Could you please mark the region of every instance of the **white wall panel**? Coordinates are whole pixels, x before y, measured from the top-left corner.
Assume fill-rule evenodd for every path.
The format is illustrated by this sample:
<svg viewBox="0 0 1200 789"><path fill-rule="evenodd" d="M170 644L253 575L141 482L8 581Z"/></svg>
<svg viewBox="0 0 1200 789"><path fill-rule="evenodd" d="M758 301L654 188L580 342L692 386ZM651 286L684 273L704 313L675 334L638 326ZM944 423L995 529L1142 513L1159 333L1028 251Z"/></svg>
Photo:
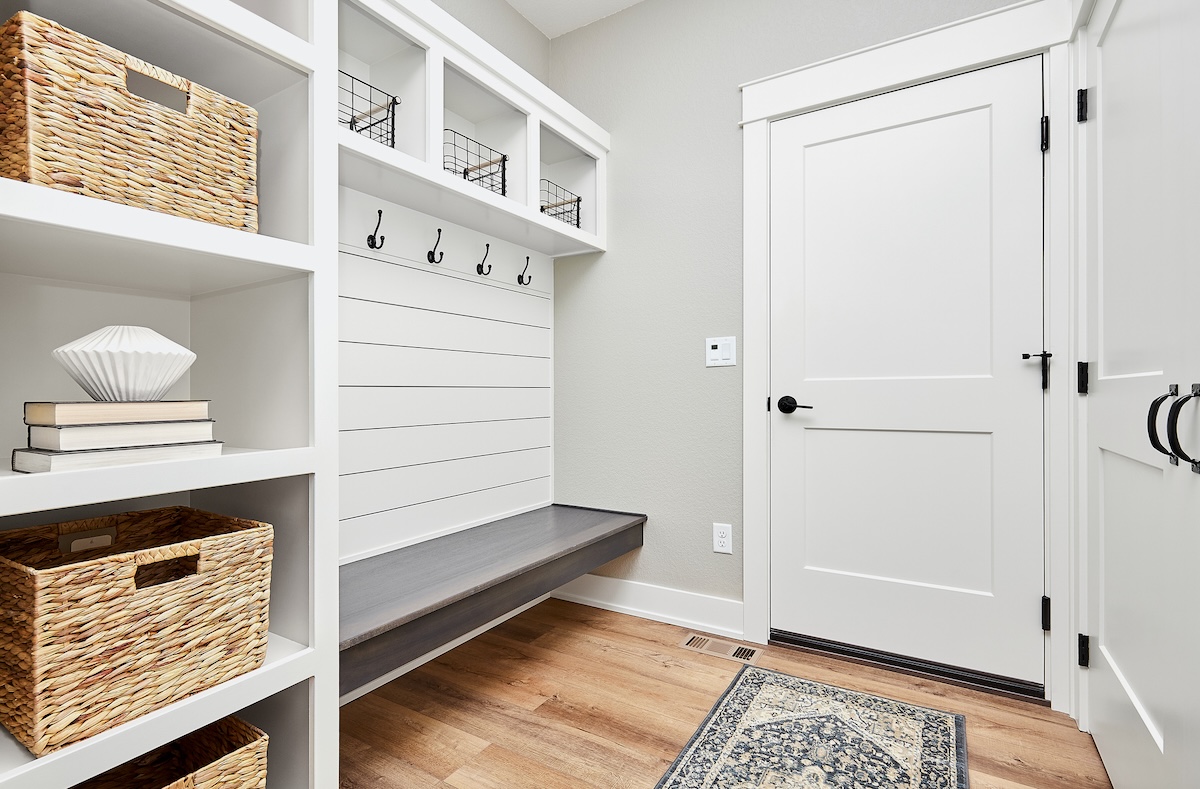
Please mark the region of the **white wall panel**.
<svg viewBox="0 0 1200 789"><path fill-rule="evenodd" d="M480 457L472 457L437 463L341 476L341 519L353 518L475 492L479 490L550 476L551 454L550 449L535 449Z"/></svg>
<svg viewBox="0 0 1200 789"><path fill-rule="evenodd" d="M511 289L505 284L487 281L482 278L468 279L466 275L440 269L427 264L420 268L415 264L389 261L384 255L369 259L363 251L343 251L340 255L340 291L342 296L400 304L462 315L472 315L507 322L546 327L551 325L552 303L546 295L531 291L523 291L514 283Z"/></svg>
<svg viewBox="0 0 1200 789"><path fill-rule="evenodd" d="M405 267L413 271L457 278L472 284L507 289L519 295L548 299L553 291L554 268L552 258L522 247L414 210L404 209L375 197L343 187L339 206L341 251L345 254ZM531 279L528 285L517 284L516 275L524 269L528 255ZM370 249L367 239L370 234L383 239L383 246ZM441 159L441 132L437 136L437 160ZM477 267L487 256L483 276ZM407 291L423 298L428 294L422 291ZM436 248L434 263L429 261L428 254Z"/></svg>
<svg viewBox="0 0 1200 789"><path fill-rule="evenodd" d="M506 322L349 298L341 298L339 308L340 330L339 336L342 341L377 343L400 346L484 351L492 353L547 357L551 355L551 331L547 328Z"/></svg>
<svg viewBox="0 0 1200 789"><path fill-rule="evenodd" d="M521 449L549 448L551 443L550 418L446 424L350 431L340 433L340 473L344 475L439 462L460 458L489 455Z"/></svg>
<svg viewBox="0 0 1200 789"><path fill-rule="evenodd" d="M343 521L340 531L341 562L345 563L418 542L502 517L551 504L551 479L547 477L492 488Z"/></svg>
<svg viewBox="0 0 1200 789"><path fill-rule="evenodd" d="M339 351L340 381L342 386L534 387L549 387L551 383L550 359L546 358L501 355L436 349L396 347L342 342Z"/></svg>
<svg viewBox="0 0 1200 789"><path fill-rule="evenodd" d="M339 425L343 431L371 428L460 423L465 422L538 418L552 416L551 389L495 388L485 390L445 388L350 387L341 389Z"/></svg>
<svg viewBox="0 0 1200 789"><path fill-rule="evenodd" d="M341 559L362 558L550 503L552 487L552 263L548 258L432 217L342 188L339 323ZM522 286L515 282L528 257L534 284ZM364 243L367 232L384 238L383 248L372 250ZM490 275L476 269L486 252ZM425 257L436 241L438 246L435 263ZM376 233L377 210L383 210L383 221Z"/></svg>

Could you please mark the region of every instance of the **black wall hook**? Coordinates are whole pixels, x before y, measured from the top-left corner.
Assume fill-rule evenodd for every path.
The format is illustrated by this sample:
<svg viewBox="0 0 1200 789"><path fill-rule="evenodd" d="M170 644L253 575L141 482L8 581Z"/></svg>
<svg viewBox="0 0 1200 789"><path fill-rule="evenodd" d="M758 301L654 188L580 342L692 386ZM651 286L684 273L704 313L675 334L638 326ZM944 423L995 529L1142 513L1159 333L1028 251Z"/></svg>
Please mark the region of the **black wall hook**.
<svg viewBox="0 0 1200 789"><path fill-rule="evenodd" d="M517 278L518 284L525 285L529 285L532 280L532 275L524 276L528 269L530 260L530 256L527 256L525 268L521 274L519 274Z"/></svg>
<svg viewBox="0 0 1200 789"><path fill-rule="evenodd" d="M437 228L437 239L432 250L428 251L427 258L428 262L432 264L439 264L443 258L445 252L437 253L436 258L435 257L435 252L437 252L437 247L440 243L442 232L441 228Z"/></svg>
<svg viewBox="0 0 1200 789"><path fill-rule="evenodd" d="M384 243L384 236L380 235L376 239L376 235L379 231L382 219L382 211L381 208L378 212L378 216L377 225L374 232L367 237L367 242L370 249L381 249Z"/></svg>
<svg viewBox="0 0 1200 789"><path fill-rule="evenodd" d="M485 244L485 254L483 259L476 267L477 273L480 275L485 276L489 275L493 267L489 264L486 271L484 269L484 265L490 251L490 243L487 244Z"/></svg>

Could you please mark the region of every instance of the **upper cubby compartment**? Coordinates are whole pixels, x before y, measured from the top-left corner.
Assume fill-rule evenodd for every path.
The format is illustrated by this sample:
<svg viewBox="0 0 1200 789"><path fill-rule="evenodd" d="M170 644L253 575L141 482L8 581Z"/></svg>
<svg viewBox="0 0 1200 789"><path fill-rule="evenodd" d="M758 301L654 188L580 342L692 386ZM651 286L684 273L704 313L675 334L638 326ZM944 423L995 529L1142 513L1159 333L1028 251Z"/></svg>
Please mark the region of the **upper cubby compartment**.
<svg viewBox="0 0 1200 789"><path fill-rule="evenodd" d="M545 216L590 233L597 233L597 160L542 124L540 130L540 152L539 211Z"/></svg>
<svg viewBox="0 0 1200 789"><path fill-rule="evenodd" d="M292 34L306 40L310 40L310 0L231 0L236 4Z"/></svg>
<svg viewBox="0 0 1200 789"><path fill-rule="evenodd" d="M338 120L342 126L380 144L423 159L427 144L426 106L427 102L426 50L386 25L356 4L343 2L339 4L339 41Z"/></svg>
<svg viewBox="0 0 1200 789"><path fill-rule="evenodd" d="M444 69L444 123L442 161L443 169L466 182L521 203L526 203L527 184L526 169L528 142L528 116L481 85L447 62Z"/></svg>
<svg viewBox="0 0 1200 789"><path fill-rule="evenodd" d="M604 250L606 242L604 184L609 134L430 0L343 0L341 38L342 69L389 95L396 91L392 82L411 81L414 98L402 94L396 117L396 148L381 144L360 128L351 131L346 120L339 130L339 183L344 187L433 216L556 258ZM582 199L578 226L542 212L539 197L540 180L548 174ZM407 72L393 80L378 77L372 58L384 58L408 45ZM424 133L404 141L401 124L411 112L413 124L424 123ZM562 140L558 147L541 139L549 133ZM370 123L369 114L356 123Z"/></svg>
<svg viewBox="0 0 1200 789"><path fill-rule="evenodd" d="M148 3L143 0L107 0L103 3L82 3L75 0L0 0L0 17L4 20L25 9L163 70L254 108L257 113L257 152L254 185L259 235L308 245L312 234L311 201L311 128L309 69L315 58L310 44L227 0L205 4L182 0ZM8 202L0 206L0 233L13 220L72 224L70 217L18 217L19 209ZM110 228L110 233L138 235L143 210L116 212L117 227ZM182 110L157 94L135 86L130 79L130 90L176 111L197 112L188 96L183 96ZM90 214L89 201L67 201L80 206L74 213ZM296 3L261 3L261 10L297 5ZM113 158L114 152L97 143L97 154ZM266 42L252 38L262 32ZM251 234L240 230L232 231L244 237ZM30 186L25 192L44 188Z"/></svg>

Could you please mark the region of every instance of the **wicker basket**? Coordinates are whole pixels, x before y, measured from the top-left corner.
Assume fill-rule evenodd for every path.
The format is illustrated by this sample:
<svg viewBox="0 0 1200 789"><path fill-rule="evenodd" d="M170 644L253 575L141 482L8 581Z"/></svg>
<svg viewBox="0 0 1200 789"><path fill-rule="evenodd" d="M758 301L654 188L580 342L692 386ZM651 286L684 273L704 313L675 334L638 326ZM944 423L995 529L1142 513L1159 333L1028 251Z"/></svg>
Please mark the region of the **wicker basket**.
<svg viewBox="0 0 1200 789"><path fill-rule="evenodd" d="M74 789L202 789L260 789L265 788L268 736L260 730L234 717L228 717L76 786Z"/></svg>
<svg viewBox="0 0 1200 789"><path fill-rule="evenodd" d="M19 12L0 28L0 175L103 199L251 231L257 232L256 158L257 152L257 112L249 107L28 12ZM187 93L187 112L179 112L129 92L126 71L135 71Z"/></svg>
<svg viewBox="0 0 1200 789"><path fill-rule="evenodd" d="M273 531L269 524L211 514L184 507L173 507L9 531L0 535L0 722L36 756L98 733L260 666L266 652Z"/></svg>

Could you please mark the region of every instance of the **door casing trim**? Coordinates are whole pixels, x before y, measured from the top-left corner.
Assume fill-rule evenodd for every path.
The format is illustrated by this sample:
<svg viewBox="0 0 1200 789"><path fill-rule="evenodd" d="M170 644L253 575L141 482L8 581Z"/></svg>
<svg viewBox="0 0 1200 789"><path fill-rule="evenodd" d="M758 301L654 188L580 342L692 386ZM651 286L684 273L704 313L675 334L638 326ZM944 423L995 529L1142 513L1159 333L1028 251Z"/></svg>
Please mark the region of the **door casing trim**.
<svg viewBox="0 0 1200 789"><path fill-rule="evenodd" d="M770 272L769 249L770 125L773 120L1035 54L1045 54L1045 103L1051 119L1052 146L1046 155L1044 273L1046 349L1055 352L1044 416L1045 433L1046 593L1056 600L1046 644L1046 694L1053 708L1079 719L1081 670L1074 664L1074 639L1080 615L1078 590L1083 589L1079 551L1078 404L1072 376L1079 346L1079 290L1074 210L1078 198L1073 86L1078 79L1068 44L1078 27L1081 0L1030 0L1024 3L743 85L743 585L744 639L765 645L770 636L770 415L766 408L770 394Z"/></svg>

